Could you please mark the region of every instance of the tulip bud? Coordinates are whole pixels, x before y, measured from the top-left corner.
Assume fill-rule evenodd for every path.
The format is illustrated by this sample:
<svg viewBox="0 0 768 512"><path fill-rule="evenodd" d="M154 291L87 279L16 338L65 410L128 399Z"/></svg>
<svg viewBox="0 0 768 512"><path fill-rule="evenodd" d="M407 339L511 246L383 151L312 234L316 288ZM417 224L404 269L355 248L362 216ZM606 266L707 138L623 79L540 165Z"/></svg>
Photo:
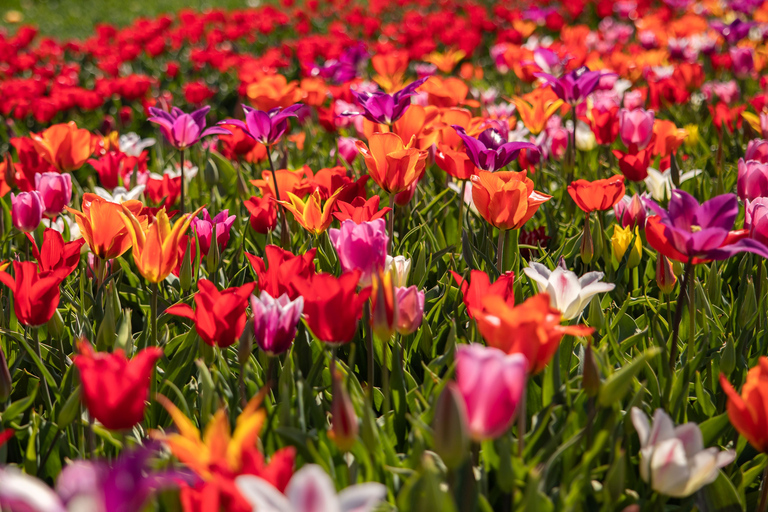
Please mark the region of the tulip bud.
<svg viewBox="0 0 768 512"><path fill-rule="evenodd" d="M203 174L205 183L210 187L214 187L218 184L219 180L219 171L217 166L212 159L208 159Z"/></svg>
<svg viewBox="0 0 768 512"><path fill-rule="evenodd" d="M420 326L423 319L425 295L423 291L418 290L416 286L412 286L407 288L396 288L397 318L397 330L400 334L405 335L415 332Z"/></svg>
<svg viewBox="0 0 768 512"><path fill-rule="evenodd" d="M35 190L31 192L22 192L17 195L11 194L11 214L13 225L18 229L25 232L31 232L35 230L41 222L44 209L44 203L41 194Z"/></svg>
<svg viewBox="0 0 768 512"><path fill-rule="evenodd" d="M12 391L13 384L7 363L2 347L0 347L0 402L3 402L8 399Z"/></svg>
<svg viewBox="0 0 768 512"><path fill-rule="evenodd" d="M66 173L62 174L54 172L47 172L35 175L35 188L42 198L44 206L44 214L48 217L53 217L63 212L65 206L70 203L72 196L72 188L71 175Z"/></svg>
<svg viewBox="0 0 768 512"><path fill-rule="evenodd" d="M593 296L590 302L589 310L588 315L588 322L590 326L595 328L595 330L599 332L603 328L605 324L605 319L603 311L600 300L598 296Z"/></svg>
<svg viewBox="0 0 768 512"><path fill-rule="evenodd" d="M575 146L579 151L588 152L595 148L597 145L596 138L589 125L581 121L577 121L575 135Z"/></svg>
<svg viewBox="0 0 768 512"><path fill-rule="evenodd" d="M190 241L188 238L179 273L179 281L182 292L184 292L190 289L192 284L192 267L190 249Z"/></svg>
<svg viewBox="0 0 768 512"><path fill-rule="evenodd" d="M694 149L698 146L700 138L699 129L698 125L690 124L684 127L688 135L687 136L683 143L686 148L690 150Z"/></svg>
<svg viewBox="0 0 768 512"><path fill-rule="evenodd" d="M589 216L587 215L584 226L581 242L580 252L581 258L584 264L590 264L595 254L595 250L590 228Z"/></svg>
<svg viewBox="0 0 768 512"><path fill-rule="evenodd" d="M639 234L639 230L635 228L634 233L630 227L624 228L615 226L613 235L611 239L612 251L614 259L614 265L617 269L628 249L630 251L627 263L627 268L633 268L640 264L642 256L642 241Z"/></svg>
<svg viewBox="0 0 768 512"><path fill-rule="evenodd" d="M592 349L591 343L588 343L584 351L582 382L582 387L588 396L596 396L599 391L601 383L600 373L598 365Z"/></svg>
<svg viewBox="0 0 768 512"><path fill-rule="evenodd" d="M732 337L729 335L721 351L719 364L720 372L728 376L735 369L736 361L735 349Z"/></svg>
<svg viewBox="0 0 768 512"><path fill-rule="evenodd" d="M341 376L337 372L333 377L333 395L331 407L332 424L329 436L341 452L348 452L354 446L359 430L357 417L351 400L345 388L342 384Z"/></svg>
<svg viewBox="0 0 768 512"><path fill-rule="evenodd" d="M669 260L663 254L658 254L656 264L656 281L662 293L669 294L672 292L676 284L677 280L673 271L673 267Z"/></svg>
<svg viewBox="0 0 768 512"><path fill-rule="evenodd" d="M411 267L411 259L400 255L394 257L387 255L385 262L385 269L392 272L393 283L395 287L406 287Z"/></svg>
<svg viewBox="0 0 768 512"><path fill-rule="evenodd" d="M292 301L285 293L275 300L267 291L262 291L258 298L252 295L250 300L253 317L253 330L258 346L270 356L279 355L289 350L297 333L297 326L303 311L304 302L301 296Z"/></svg>
<svg viewBox="0 0 768 512"><path fill-rule="evenodd" d="M216 242L217 238L217 225L213 223L212 228L212 242L209 249L207 256L207 268L209 275L213 274L216 270L218 266L220 255L219 244Z"/></svg>
<svg viewBox="0 0 768 512"><path fill-rule="evenodd" d="M436 402L433 423L434 437L434 450L441 458L448 469L458 468L464 460L468 452L469 442L466 405L462 396L454 382L448 382Z"/></svg>
<svg viewBox="0 0 768 512"><path fill-rule="evenodd" d="M386 341L390 339L394 332L397 325L397 307L395 290L391 273L387 272L380 272L373 274L371 295L372 303L372 309L371 322L374 334L381 340Z"/></svg>

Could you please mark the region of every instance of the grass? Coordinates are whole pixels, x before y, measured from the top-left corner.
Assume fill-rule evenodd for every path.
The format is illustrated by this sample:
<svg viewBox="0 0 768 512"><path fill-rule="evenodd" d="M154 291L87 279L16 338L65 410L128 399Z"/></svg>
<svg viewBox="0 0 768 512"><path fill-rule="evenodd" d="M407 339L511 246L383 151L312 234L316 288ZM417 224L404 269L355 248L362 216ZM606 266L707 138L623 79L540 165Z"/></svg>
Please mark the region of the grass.
<svg viewBox="0 0 768 512"><path fill-rule="evenodd" d="M153 17L165 13L172 13L184 8L200 10L216 7L231 9L257 5L259 0L41 0L0 0L0 26L12 32L20 25L10 24L5 20L9 11L19 11L23 17L20 24L32 24L38 26L42 34L62 39L82 39L92 35L95 24L108 23L123 27L138 17Z"/></svg>

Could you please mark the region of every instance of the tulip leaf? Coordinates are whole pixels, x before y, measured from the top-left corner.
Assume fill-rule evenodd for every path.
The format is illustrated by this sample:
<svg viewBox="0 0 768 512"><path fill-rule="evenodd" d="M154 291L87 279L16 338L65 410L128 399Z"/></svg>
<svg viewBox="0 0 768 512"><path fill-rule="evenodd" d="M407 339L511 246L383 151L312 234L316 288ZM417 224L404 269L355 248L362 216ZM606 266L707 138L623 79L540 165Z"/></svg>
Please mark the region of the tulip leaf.
<svg viewBox="0 0 768 512"><path fill-rule="evenodd" d="M35 381L34 387L28 392L27 396L10 404L3 412L1 418L4 425L9 425L20 417L35 401L39 387L39 382Z"/></svg>
<svg viewBox="0 0 768 512"><path fill-rule="evenodd" d="M719 471L718 477L713 483L706 486L701 491L705 503L707 503L707 510L713 512L742 512L746 510L745 506L731 480L727 477L723 471Z"/></svg>
<svg viewBox="0 0 768 512"><path fill-rule="evenodd" d="M646 360L651 359L661 352L658 347L652 347L637 357L631 362L609 376L603 383L598 396L598 400L601 406L605 407L609 407L621 401L631 388L633 380L642 369Z"/></svg>

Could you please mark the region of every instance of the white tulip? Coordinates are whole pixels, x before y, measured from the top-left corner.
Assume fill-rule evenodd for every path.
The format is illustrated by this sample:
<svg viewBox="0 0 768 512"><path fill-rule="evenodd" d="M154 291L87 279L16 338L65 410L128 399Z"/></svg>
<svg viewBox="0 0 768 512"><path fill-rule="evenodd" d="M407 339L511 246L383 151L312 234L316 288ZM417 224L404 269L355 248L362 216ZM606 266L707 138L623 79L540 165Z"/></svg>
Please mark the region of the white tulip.
<svg viewBox="0 0 768 512"><path fill-rule="evenodd" d="M391 270L393 279L394 286L397 288L402 287L406 288L411 265L411 259L401 256L397 256L393 257L387 254L385 262L385 269Z"/></svg>

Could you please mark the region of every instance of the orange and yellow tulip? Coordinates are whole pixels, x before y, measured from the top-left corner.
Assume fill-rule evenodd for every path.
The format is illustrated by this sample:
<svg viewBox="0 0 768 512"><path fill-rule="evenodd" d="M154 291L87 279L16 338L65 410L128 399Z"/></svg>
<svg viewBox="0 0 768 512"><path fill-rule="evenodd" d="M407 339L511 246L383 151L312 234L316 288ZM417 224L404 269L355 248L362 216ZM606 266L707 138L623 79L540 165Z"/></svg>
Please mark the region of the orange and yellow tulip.
<svg viewBox="0 0 768 512"><path fill-rule="evenodd" d="M485 220L495 227L504 230L520 228L531 218L541 204L550 200L552 196L535 191L533 181L527 177L527 172L502 171L490 172L480 170L478 174L471 176L473 201L478 212Z"/></svg>
<svg viewBox="0 0 768 512"><path fill-rule="evenodd" d="M42 158L62 172L67 172L78 169L83 165L93 152L91 133L85 129L78 129L74 121L68 123L53 125L39 134L30 134L35 148Z"/></svg>
<svg viewBox="0 0 768 512"><path fill-rule="evenodd" d="M289 201L278 201L282 206L293 214L297 222L308 231L316 235L320 234L327 230L333 220L332 213L338 196L344 189L340 188L332 195L328 199L323 206L321 192L317 189L308 197L306 202L291 192L287 192Z"/></svg>
<svg viewBox="0 0 768 512"><path fill-rule="evenodd" d="M179 240L189 227L192 220L202 208L177 220L172 229L165 209L160 209L151 224L138 217L128 208L123 205L120 215L125 227L131 238L133 258L139 273L152 283L158 283L164 280L177 266L179 257Z"/></svg>
<svg viewBox="0 0 768 512"><path fill-rule="evenodd" d="M760 357L757 365L748 371L747 378L740 395L732 386L725 375L720 374L720 384L728 397L727 410L730 421L739 433L746 438L753 447L762 453L768 453L768 410L765 409L768 402L768 358Z"/></svg>
<svg viewBox="0 0 768 512"><path fill-rule="evenodd" d="M467 55L463 50L449 50L444 53L434 52L428 55L425 59L426 62L433 64L443 73L450 74L458 63Z"/></svg>
<svg viewBox="0 0 768 512"><path fill-rule="evenodd" d="M653 155L658 155L665 157L675 152L685 140L689 134L684 128L678 128L672 121L655 119L653 130L654 143L652 151Z"/></svg>
<svg viewBox="0 0 768 512"><path fill-rule="evenodd" d="M521 97L516 96L511 100L517 109L520 118L526 127L533 135L537 135L543 131L549 118L563 105L563 101L557 97L550 87L539 88Z"/></svg>
<svg viewBox="0 0 768 512"><path fill-rule="evenodd" d="M442 79L436 76L432 76L418 89L428 94L428 103L435 106L448 108L462 105L466 105L474 107L479 105L478 101L466 99L470 89L463 80L453 77Z"/></svg>
<svg viewBox="0 0 768 512"><path fill-rule="evenodd" d="M78 211L68 207L65 208L74 215L83 237L93 253L103 260L113 259L120 256L128 250L133 243L121 216L123 209L130 211L140 222L146 225L146 217L139 215L143 206L139 201L134 200L126 201L122 205L109 202L91 193L83 194L82 211Z"/></svg>
<svg viewBox="0 0 768 512"><path fill-rule="evenodd" d="M373 133L369 139L369 147L359 140L355 143L360 153L363 157L371 178L384 190L389 194L397 194L407 189L421 177L425 169L425 163L428 153L415 148L415 136L412 136L408 143L404 144L400 136L393 133Z"/></svg>

